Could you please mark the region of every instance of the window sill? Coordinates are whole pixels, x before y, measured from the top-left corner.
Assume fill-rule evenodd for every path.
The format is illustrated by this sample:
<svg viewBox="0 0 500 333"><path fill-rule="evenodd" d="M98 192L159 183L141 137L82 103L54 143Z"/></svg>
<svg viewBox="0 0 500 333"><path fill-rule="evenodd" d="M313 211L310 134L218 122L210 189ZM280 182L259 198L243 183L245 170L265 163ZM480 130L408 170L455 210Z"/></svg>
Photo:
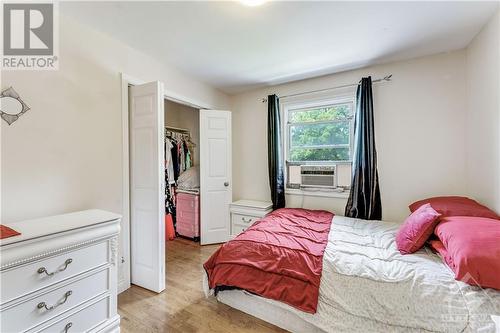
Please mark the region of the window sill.
<svg viewBox="0 0 500 333"><path fill-rule="evenodd" d="M308 190L300 189L285 189L285 194L288 195L302 196L321 197L335 198L348 199L349 195L349 192L344 190L343 192L339 192L335 190L328 190L312 189Z"/></svg>

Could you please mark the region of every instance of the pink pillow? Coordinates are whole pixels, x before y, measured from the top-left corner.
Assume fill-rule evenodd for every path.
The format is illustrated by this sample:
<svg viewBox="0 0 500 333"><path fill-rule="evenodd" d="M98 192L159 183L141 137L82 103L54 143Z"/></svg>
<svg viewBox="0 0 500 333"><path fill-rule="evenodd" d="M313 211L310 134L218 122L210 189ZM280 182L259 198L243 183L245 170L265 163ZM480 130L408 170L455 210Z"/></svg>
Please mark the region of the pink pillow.
<svg viewBox="0 0 500 333"><path fill-rule="evenodd" d="M457 196L445 196L441 197L437 197L429 198L412 203L409 207L410 211L413 212L417 210L422 204L430 203L432 207L444 217L447 216L471 216L491 218L496 219L500 219L500 218L495 212L488 208L469 198Z"/></svg>
<svg viewBox="0 0 500 333"><path fill-rule="evenodd" d="M413 253L422 248L426 241L432 234L440 216L440 214L433 209L430 204L424 204L416 210L408 217L400 228L396 236L396 241L397 247L401 254L408 254Z"/></svg>
<svg viewBox="0 0 500 333"><path fill-rule="evenodd" d="M449 259L448 253L442 242L438 239L434 239L427 242L434 251L435 252L439 254L439 255L448 266L452 265L451 264L450 257Z"/></svg>
<svg viewBox="0 0 500 333"><path fill-rule="evenodd" d="M472 285L478 285L482 287L488 287L500 289L500 224L498 220L479 217L457 216L455 217L446 217L441 220L434 232L438 237L446 250L443 259L453 271L456 279Z"/></svg>

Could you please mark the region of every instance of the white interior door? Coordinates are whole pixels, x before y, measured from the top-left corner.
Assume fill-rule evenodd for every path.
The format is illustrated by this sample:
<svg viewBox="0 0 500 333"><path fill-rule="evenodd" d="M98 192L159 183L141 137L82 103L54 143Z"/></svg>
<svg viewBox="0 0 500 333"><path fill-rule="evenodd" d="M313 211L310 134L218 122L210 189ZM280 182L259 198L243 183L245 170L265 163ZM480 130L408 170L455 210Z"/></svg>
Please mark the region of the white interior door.
<svg viewBox="0 0 500 333"><path fill-rule="evenodd" d="M156 292L160 292L165 289L165 232L164 217L165 213L164 202L164 111L163 85L159 82L153 82L131 87L130 92L130 186L131 266L131 282L142 287Z"/></svg>
<svg viewBox="0 0 500 333"><path fill-rule="evenodd" d="M200 187L201 193L200 197L201 203L201 245L226 242L229 238L230 234L230 217L229 208L232 198L232 176L231 147L231 113L227 111L200 110Z"/></svg>

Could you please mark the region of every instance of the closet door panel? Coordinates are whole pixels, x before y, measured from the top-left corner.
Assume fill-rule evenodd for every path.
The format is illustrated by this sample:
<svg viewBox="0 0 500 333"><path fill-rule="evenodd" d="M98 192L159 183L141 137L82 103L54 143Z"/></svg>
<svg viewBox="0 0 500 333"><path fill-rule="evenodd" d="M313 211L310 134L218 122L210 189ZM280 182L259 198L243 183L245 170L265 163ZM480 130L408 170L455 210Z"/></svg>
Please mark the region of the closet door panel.
<svg viewBox="0 0 500 333"><path fill-rule="evenodd" d="M164 216L165 212L164 203L164 125L163 88L161 82L153 82L142 85L130 87L130 166L131 238L131 282L142 287L156 292L160 292L165 289L165 233Z"/></svg>
<svg viewBox="0 0 500 333"><path fill-rule="evenodd" d="M209 244L226 242L229 238L230 234L230 220L229 207L232 197L231 147L231 113L227 111L200 110L200 180L201 194L200 198L201 202L201 244Z"/></svg>

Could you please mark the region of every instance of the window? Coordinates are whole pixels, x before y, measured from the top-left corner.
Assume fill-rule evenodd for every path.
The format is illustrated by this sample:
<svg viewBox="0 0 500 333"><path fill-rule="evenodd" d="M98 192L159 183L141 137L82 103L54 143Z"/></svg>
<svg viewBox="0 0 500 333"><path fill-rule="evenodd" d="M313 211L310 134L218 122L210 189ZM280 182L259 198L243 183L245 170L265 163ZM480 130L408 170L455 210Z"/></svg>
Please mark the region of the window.
<svg viewBox="0 0 500 333"><path fill-rule="evenodd" d="M298 108L289 107L285 108L287 123L287 141L286 161L295 164L319 164L346 161L350 161L352 156L352 144L354 100L343 100L320 105Z"/></svg>
<svg viewBox="0 0 500 333"><path fill-rule="evenodd" d="M285 125L285 155L286 167L285 172L287 193L317 196L345 196L345 189L349 187L351 182L351 165L353 150L353 135L355 102L354 93L348 93L334 99L296 103L287 103L283 105ZM335 172L333 180L327 174L323 166L318 168L314 177L305 176L307 170L302 165L320 165L325 166L336 165ZM329 184L333 183L334 188Z"/></svg>

